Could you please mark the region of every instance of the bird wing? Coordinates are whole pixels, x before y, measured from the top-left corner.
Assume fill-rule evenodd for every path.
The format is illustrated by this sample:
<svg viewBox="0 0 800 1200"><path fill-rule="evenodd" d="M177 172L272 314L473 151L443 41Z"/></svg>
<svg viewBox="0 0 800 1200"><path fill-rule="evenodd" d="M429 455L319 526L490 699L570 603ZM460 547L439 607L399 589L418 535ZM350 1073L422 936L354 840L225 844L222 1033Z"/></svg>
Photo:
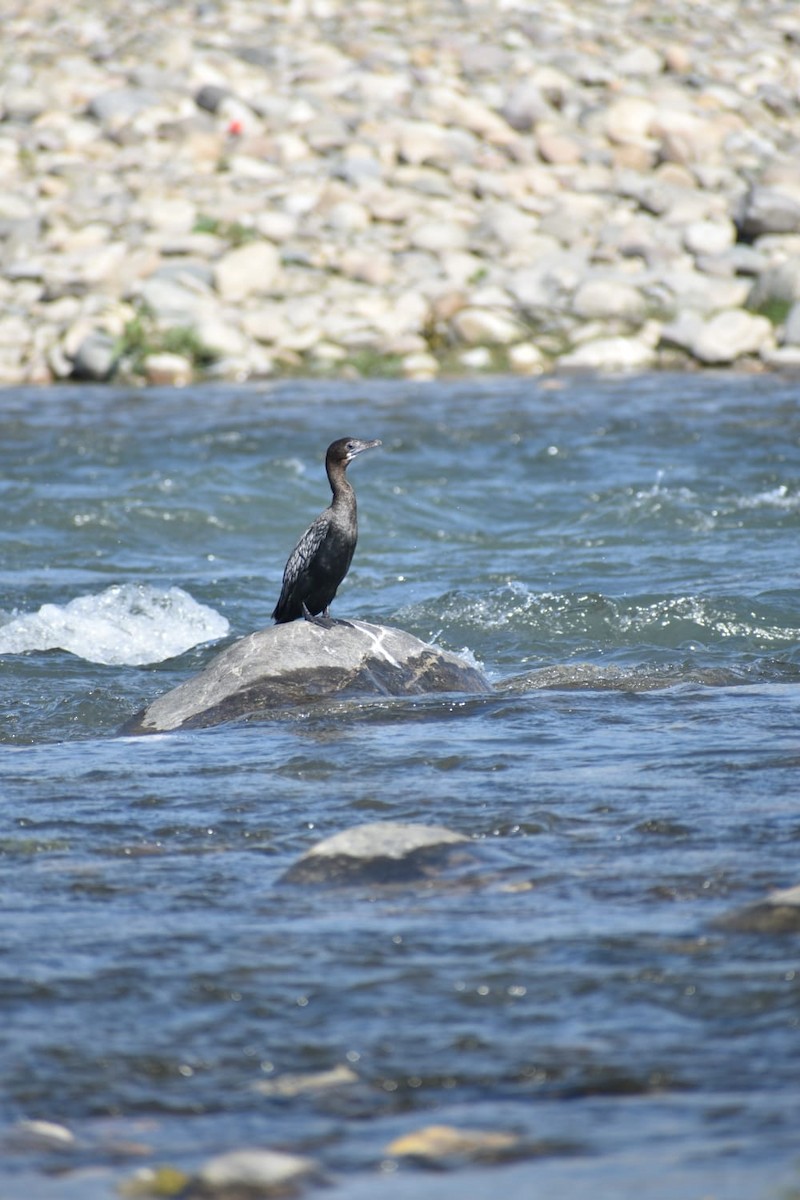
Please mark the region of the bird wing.
<svg viewBox="0 0 800 1200"><path fill-rule="evenodd" d="M284 571L281 593L273 615L274 619L287 606L293 606L293 594L304 576L309 565L324 543L328 530L328 523L326 513L322 513L312 523L301 537L288 558ZM300 597L296 603L301 604L304 597Z"/></svg>
<svg viewBox="0 0 800 1200"><path fill-rule="evenodd" d="M324 514L320 514L312 523L299 540L290 555L284 571L284 580L295 580L308 566L320 549L327 535L329 526Z"/></svg>

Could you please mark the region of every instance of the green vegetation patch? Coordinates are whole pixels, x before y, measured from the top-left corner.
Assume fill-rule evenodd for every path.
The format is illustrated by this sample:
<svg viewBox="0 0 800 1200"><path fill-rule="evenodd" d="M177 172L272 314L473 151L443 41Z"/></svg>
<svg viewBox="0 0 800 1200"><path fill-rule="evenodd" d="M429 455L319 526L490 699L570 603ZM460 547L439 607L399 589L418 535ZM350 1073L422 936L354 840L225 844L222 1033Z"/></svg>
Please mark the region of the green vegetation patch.
<svg viewBox="0 0 800 1200"><path fill-rule="evenodd" d="M211 365L218 357L214 350L205 344L192 327L178 326L166 329L160 329L149 311L143 306L126 325L117 346L117 353L126 374L136 377L144 375L144 362L149 355L167 352L181 355L189 360L195 368L202 371Z"/></svg>
<svg viewBox="0 0 800 1200"><path fill-rule="evenodd" d="M229 243L233 247L237 247L257 239L259 235L255 228L236 221L228 222L206 215L199 215L194 225L193 232L211 234L221 238Z"/></svg>
<svg viewBox="0 0 800 1200"><path fill-rule="evenodd" d="M790 310L793 306L793 302L788 300L777 297L771 297L766 299L760 304L754 307L752 311L759 315L765 316L774 326L782 325L786 320Z"/></svg>

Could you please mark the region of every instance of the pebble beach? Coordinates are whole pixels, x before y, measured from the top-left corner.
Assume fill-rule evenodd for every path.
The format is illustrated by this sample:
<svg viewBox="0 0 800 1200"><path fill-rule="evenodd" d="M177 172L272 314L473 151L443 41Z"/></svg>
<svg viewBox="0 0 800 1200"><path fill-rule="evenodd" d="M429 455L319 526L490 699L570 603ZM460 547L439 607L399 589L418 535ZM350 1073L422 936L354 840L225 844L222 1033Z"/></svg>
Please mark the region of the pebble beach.
<svg viewBox="0 0 800 1200"><path fill-rule="evenodd" d="M425 378L456 372L734 367L753 370L800 369L800 12L794 2L582 1L378 3L374 0L305 0L169 4L146 0L58 6L47 0L6 5L0 77L0 385L11 386L86 379L184 385L198 379L245 380L288 374Z"/></svg>

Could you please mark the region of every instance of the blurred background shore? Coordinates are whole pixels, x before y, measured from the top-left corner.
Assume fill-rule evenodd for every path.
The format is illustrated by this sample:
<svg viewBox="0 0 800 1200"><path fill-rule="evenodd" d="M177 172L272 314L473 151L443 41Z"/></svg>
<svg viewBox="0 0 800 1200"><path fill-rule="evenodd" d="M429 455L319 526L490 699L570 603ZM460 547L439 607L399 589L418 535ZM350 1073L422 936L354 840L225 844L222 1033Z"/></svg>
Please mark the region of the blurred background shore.
<svg viewBox="0 0 800 1200"><path fill-rule="evenodd" d="M5 6L0 64L0 385L41 384L73 379L185 384L200 378L240 380L286 374L433 376L464 371L734 366L750 369L800 369L800 10L792 3L600 2L485 3L310 0L170 4L141 0L96 5L30 0Z"/></svg>

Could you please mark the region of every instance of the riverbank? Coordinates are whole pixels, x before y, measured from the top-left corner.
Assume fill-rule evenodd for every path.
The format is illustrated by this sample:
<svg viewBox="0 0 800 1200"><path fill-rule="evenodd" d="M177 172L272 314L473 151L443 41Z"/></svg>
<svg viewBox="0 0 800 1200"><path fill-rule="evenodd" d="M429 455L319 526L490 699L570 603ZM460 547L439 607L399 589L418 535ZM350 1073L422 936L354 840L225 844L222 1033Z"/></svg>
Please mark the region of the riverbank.
<svg viewBox="0 0 800 1200"><path fill-rule="evenodd" d="M800 369L800 12L778 0L722 6L675 0L656 7L646 3L451 4L445 0L389 6L372 1L292 0L287 4L209 3L163 7L151 0L57 8L45 0L27 0L4 18L0 105L0 384L111 378L182 384L199 377L245 379L284 373L385 374L426 377L453 370L644 369L685 365Z"/></svg>

